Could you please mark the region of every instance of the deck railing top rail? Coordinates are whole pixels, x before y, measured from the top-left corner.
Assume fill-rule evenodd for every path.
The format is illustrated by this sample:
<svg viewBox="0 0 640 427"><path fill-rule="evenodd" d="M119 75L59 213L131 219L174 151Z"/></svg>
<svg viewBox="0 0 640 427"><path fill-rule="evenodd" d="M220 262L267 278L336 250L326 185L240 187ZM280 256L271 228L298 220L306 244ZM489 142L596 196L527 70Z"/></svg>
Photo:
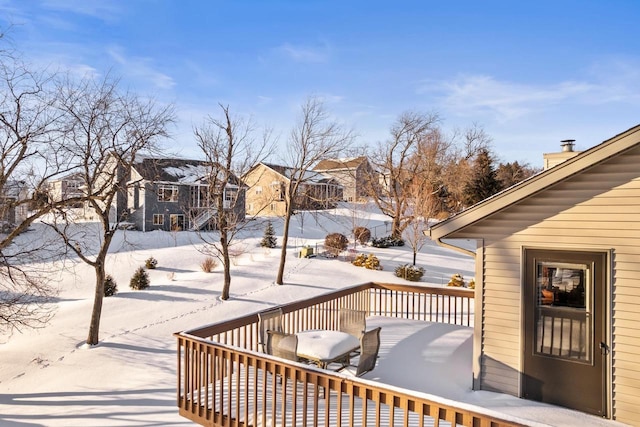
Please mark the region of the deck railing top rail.
<svg viewBox="0 0 640 427"><path fill-rule="evenodd" d="M297 301L279 306L285 315L342 299L364 292L397 293L404 295L430 295L451 298L462 298L470 302L474 297L474 289L447 287L431 287L415 285L393 284L374 282L369 282L345 288L317 296L309 299ZM180 333L204 338L210 337L253 324L258 324L258 313L252 313L234 318L206 325L181 332ZM469 321L462 321L457 323L471 327L473 310L470 304L466 304L464 313ZM363 307L368 315L381 314L382 305L370 307ZM438 321L435 310L438 309L438 315L453 313L443 313L445 307L431 307L431 321ZM396 313L388 312L382 315L390 315L394 317L400 317L396 306ZM425 309L425 307L411 305L411 309ZM386 299L393 299L394 295L387 295ZM392 312L393 307L388 307Z"/></svg>

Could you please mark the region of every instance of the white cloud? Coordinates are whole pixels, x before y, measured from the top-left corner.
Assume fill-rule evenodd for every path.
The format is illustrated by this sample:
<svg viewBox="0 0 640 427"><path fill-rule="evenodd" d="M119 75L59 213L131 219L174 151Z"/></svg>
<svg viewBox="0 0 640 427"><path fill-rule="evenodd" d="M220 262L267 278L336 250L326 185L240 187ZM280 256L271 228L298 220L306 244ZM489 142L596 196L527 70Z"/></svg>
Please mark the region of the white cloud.
<svg viewBox="0 0 640 427"><path fill-rule="evenodd" d="M596 86L588 83L571 81L547 86L541 85L529 85L511 82L499 81L490 76L477 75L473 76L460 76L451 81L437 82L425 82L419 90L420 93L435 92L440 94L444 103L448 107L464 115L485 112L493 113L500 120L508 120L518 118L543 108L551 104L557 104L568 99L587 95L595 90Z"/></svg>
<svg viewBox="0 0 640 427"><path fill-rule="evenodd" d="M295 46L289 43L286 43L276 49L295 61L303 63L317 63L326 62L329 57L329 49L326 45L319 47Z"/></svg>
<svg viewBox="0 0 640 427"><path fill-rule="evenodd" d="M68 12L94 17L105 21L110 20L120 15L122 3L116 1L106 0L97 1L75 0L45 0L41 2L43 7L53 11Z"/></svg>
<svg viewBox="0 0 640 427"><path fill-rule="evenodd" d="M422 81L418 89L418 94L434 94L446 108L462 116L475 116L479 114L488 114L501 123L544 111L548 111L553 105L565 105L573 107L603 105L614 103L625 103L640 104L640 68L637 61L621 60L602 61L592 67L586 75L578 79L546 84L524 83L512 81L502 81L488 75L460 75L449 81Z"/></svg>
<svg viewBox="0 0 640 427"><path fill-rule="evenodd" d="M170 89L176 84L173 78L156 70L150 65L152 59L137 57L126 57L125 55L119 47L110 47L107 51L111 58L119 64L120 64L123 69L123 74L132 76L148 80L155 86L162 89Z"/></svg>
<svg viewBox="0 0 640 427"><path fill-rule="evenodd" d="M272 97L258 95L257 97L258 99L257 105L261 106L263 105L267 105L272 103L273 99Z"/></svg>

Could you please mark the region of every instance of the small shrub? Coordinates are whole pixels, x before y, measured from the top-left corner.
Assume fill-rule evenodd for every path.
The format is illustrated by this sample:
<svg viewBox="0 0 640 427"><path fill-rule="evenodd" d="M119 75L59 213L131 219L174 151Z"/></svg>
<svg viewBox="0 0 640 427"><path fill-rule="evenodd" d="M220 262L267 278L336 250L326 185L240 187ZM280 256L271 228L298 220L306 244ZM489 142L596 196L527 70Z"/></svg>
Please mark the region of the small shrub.
<svg viewBox="0 0 640 427"><path fill-rule="evenodd" d="M398 277L403 278L410 281L418 281L421 279L425 272L423 268L408 264L398 266L395 270L395 275Z"/></svg>
<svg viewBox="0 0 640 427"><path fill-rule="evenodd" d="M393 246L404 246L404 242L402 239L391 236L386 236L379 238L374 238L372 241L372 246L380 248L387 248Z"/></svg>
<svg viewBox="0 0 640 427"><path fill-rule="evenodd" d="M465 281L464 283L464 279L462 275L458 273L457 273L451 276L451 278L447 285L447 286L458 287L464 287Z"/></svg>
<svg viewBox="0 0 640 427"><path fill-rule="evenodd" d="M371 270L382 270L382 266L381 266L378 258L373 254L366 255L362 254L358 254L352 263L354 265L360 267L364 267Z"/></svg>
<svg viewBox="0 0 640 427"><path fill-rule="evenodd" d="M337 256L341 252L345 250L348 246L349 241L348 241L347 237L342 234L338 233L331 233L326 236L324 245L326 250L333 255Z"/></svg>
<svg viewBox="0 0 640 427"><path fill-rule="evenodd" d="M114 279L111 275L106 275L104 282L104 296L107 297L115 295L117 292L117 284Z"/></svg>
<svg viewBox="0 0 640 427"><path fill-rule="evenodd" d="M209 256L204 259L200 265L203 272L210 273L217 267L217 262L215 258Z"/></svg>
<svg viewBox="0 0 640 427"><path fill-rule="evenodd" d="M467 285L467 287L471 289L475 289L475 279L473 278L471 279L470 279Z"/></svg>
<svg viewBox="0 0 640 427"><path fill-rule="evenodd" d="M265 227L264 235L261 241L261 247L271 248L275 248L277 244L277 239L276 239L274 230L271 222L269 221L267 224L266 229Z"/></svg>
<svg viewBox="0 0 640 427"><path fill-rule="evenodd" d="M358 254L353 261L351 261L353 265L360 267L363 267L366 259L366 255L361 253L362 254Z"/></svg>
<svg viewBox="0 0 640 427"><path fill-rule="evenodd" d="M371 237L371 233L369 229L365 227L358 226L353 230L355 240L359 243L363 245L364 245L369 241Z"/></svg>
<svg viewBox="0 0 640 427"><path fill-rule="evenodd" d="M151 257L145 261L145 267L148 269L155 269L157 265L158 261L155 258Z"/></svg>
<svg viewBox="0 0 640 427"><path fill-rule="evenodd" d="M143 267L139 267L134 274L130 281L130 288L136 290L142 290L148 288L150 285L150 283L147 271Z"/></svg>

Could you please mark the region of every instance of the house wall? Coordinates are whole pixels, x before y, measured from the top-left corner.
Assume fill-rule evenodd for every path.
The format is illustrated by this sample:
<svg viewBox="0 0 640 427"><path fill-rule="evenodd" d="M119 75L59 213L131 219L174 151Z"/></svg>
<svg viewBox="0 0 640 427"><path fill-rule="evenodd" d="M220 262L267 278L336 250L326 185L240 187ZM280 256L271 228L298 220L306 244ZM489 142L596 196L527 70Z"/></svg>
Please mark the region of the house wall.
<svg viewBox="0 0 640 427"><path fill-rule="evenodd" d="M190 186L177 185L178 188L178 200L175 202L164 202L158 200L158 183L150 183L146 182L144 186L144 191L139 195L143 201L140 211L144 210L144 213L140 212L136 217L139 222L136 225L138 229L147 231L160 230L171 231L170 215L175 214L180 215L184 215L184 229L188 229L189 225L189 218L185 210L189 204L190 192ZM153 225L153 214L160 214L164 215L164 223L161 225ZM168 183L167 185L176 185Z"/></svg>
<svg viewBox="0 0 640 427"><path fill-rule="evenodd" d="M339 169L341 170L329 170L324 173L331 176L343 187L343 195L342 200L350 202L354 202L358 200L357 187L356 174L356 170Z"/></svg>
<svg viewBox="0 0 640 427"><path fill-rule="evenodd" d="M284 216L285 212L285 204L284 199L279 195L283 193L284 189L277 189L273 184L277 182L285 183L285 178L271 169L260 165L246 175L244 179L244 184L248 187L245 194L246 202L246 213L251 216Z"/></svg>
<svg viewBox="0 0 640 427"><path fill-rule="evenodd" d="M357 202L369 196L366 184L367 180L369 180L372 173L372 169L367 161L366 161L355 167L357 168L328 170L322 172L333 177L343 188L343 200L350 202Z"/></svg>
<svg viewBox="0 0 640 427"><path fill-rule="evenodd" d="M484 275L480 298L482 302L481 373L479 383L482 389L498 391L516 395L520 393L520 372L522 364L522 248L567 249L612 251L612 276L610 294L612 349L610 356L613 406L611 413L618 421L640 426L640 335L637 330L640 319L640 173L640 148L635 149L592 168L497 214L476 225L460 231L455 237L484 239L482 262Z"/></svg>

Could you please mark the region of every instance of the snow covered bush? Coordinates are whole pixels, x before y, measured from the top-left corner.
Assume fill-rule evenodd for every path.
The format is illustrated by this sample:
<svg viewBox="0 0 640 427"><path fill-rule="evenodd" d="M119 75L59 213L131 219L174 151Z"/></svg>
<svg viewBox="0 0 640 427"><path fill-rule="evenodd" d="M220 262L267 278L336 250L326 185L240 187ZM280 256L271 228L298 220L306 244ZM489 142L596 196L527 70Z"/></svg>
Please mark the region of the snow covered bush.
<svg viewBox="0 0 640 427"><path fill-rule="evenodd" d="M382 270L382 266L381 266L378 258L373 254L366 255L364 254L358 254L352 264L359 267L364 267L371 270Z"/></svg>
<svg viewBox="0 0 640 427"><path fill-rule="evenodd" d="M130 281L130 288L136 290L142 290L148 288L150 285L150 283L147 271L143 267L139 267L134 274Z"/></svg>
<svg viewBox="0 0 640 427"><path fill-rule="evenodd" d="M147 269L155 269L157 265L158 261L155 258L151 257L145 261L145 265Z"/></svg>
<svg viewBox="0 0 640 427"><path fill-rule="evenodd" d="M364 245L369 241L371 237L371 233L369 229L365 227L359 226L353 230L355 240L359 243L363 245Z"/></svg>
<svg viewBox="0 0 640 427"><path fill-rule="evenodd" d="M457 273L451 276L451 278L447 285L447 286L460 287L464 287L465 284L464 279L462 275L458 273Z"/></svg>
<svg viewBox="0 0 640 427"><path fill-rule="evenodd" d="M393 246L404 246L404 241L399 238L395 238L391 236L387 236L379 238L374 238L372 241L372 246L382 248L387 248Z"/></svg>
<svg viewBox="0 0 640 427"><path fill-rule="evenodd" d="M421 279L425 272L423 268L408 264L397 266L394 273L397 277L405 279L411 281L418 281Z"/></svg>
<svg viewBox="0 0 640 427"><path fill-rule="evenodd" d="M104 282L104 296L107 297L115 295L117 292L117 284L114 279L111 275L106 275Z"/></svg>
<svg viewBox="0 0 640 427"><path fill-rule="evenodd" d="M326 250L332 254L336 256L340 254L340 252L344 251L348 246L349 241L348 241L347 237L342 234L338 233L331 233L326 236L324 245Z"/></svg>

